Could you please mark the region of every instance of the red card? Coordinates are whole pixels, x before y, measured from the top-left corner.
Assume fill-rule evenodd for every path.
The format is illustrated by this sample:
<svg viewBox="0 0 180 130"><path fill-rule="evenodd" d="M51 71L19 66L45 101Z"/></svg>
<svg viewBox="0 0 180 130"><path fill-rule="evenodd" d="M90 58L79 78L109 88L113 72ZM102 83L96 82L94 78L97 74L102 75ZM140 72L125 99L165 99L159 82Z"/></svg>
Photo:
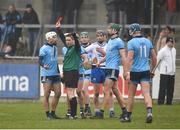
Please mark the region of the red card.
<svg viewBox="0 0 180 130"><path fill-rule="evenodd" d="M58 16L56 22L56 23L60 22L60 24L63 18L62 16Z"/></svg>

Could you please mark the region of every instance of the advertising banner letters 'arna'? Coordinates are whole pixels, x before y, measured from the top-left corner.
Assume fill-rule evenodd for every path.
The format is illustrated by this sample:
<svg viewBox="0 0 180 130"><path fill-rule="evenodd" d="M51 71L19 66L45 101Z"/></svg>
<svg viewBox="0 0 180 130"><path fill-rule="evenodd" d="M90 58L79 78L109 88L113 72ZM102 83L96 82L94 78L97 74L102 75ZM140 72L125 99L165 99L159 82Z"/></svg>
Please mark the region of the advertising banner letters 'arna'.
<svg viewBox="0 0 180 130"><path fill-rule="evenodd" d="M0 98L13 99L38 99L39 97L39 68L38 64L0 64Z"/></svg>

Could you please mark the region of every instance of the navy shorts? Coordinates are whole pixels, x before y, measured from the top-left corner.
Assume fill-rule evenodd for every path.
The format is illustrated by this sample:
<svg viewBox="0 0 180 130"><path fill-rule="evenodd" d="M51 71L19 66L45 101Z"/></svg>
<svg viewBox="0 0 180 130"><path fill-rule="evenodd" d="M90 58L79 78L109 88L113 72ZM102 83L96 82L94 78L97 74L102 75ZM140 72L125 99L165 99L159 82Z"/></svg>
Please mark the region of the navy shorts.
<svg viewBox="0 0 180 130"><path fill-rule="evenodd" d="M119 76L119 70L113 69L105 69L106 76L106 80L107 78L112 80L114 81L117 81Z"/></svg>
<svg viewBox="0 0 180 130"><path fill-rule="evenodd" d="M41 76L41 81L42 83L46 83L51 84L51 85L56 84L61 82L61 79L59 75L54 75L56 76Z"/></svg>
<svg viewBox="0 0 180 130"><path fill-rule="evenodd" d="M150 76L150 71L144 71L140 72L130 72L130 80L135 84L140 84L142 82L150 82L151 81Z"/></svg>

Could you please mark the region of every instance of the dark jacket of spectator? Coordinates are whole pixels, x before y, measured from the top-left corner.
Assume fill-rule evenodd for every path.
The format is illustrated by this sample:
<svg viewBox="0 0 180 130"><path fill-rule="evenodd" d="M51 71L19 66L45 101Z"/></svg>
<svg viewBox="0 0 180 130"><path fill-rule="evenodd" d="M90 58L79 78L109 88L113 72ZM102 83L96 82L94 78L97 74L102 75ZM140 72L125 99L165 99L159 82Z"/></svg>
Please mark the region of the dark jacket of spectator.
<svg viewBox="0 0 180 130"><path fill-rule="evenodd" d="M39 24L38 16L34 9L33 8L31 4L27 4L26 7L26 9L23 16L23 23L26 24ZM29 32L28 31L29 35L29 44L28 44L30 47L30 51L29 49L30 55L33 55L34 51L34 47L37 42L37 39L39 28L33 28L32 27L28 28Z"/></svg>
<svg viewBox="0 0 180 130"><path fill-rule="evenodd" d="M13 4L9 6L8 11L5 15L5 19L6 27L5 26L6 32L6 39L5 37L6 41L5 39L6 44L10 45L12 49L13 54L14 53L16 49L16 45L20 36L21 36L21 30L23 29L19 28L15 28L17 27L14 25L19 24L23 23L22 22L22 19L20 14L17 10L16 12L15 4L14 6Z"/></svg>
<svg viewBox="0 0 180 130"><path fill-rule="evenodd" d="M8 11L5 15L5 21L7 26L10 25L21 24L22 23L22 19L20 13L14 9L13 11Z"/></svg>
<svg viewBox="0 0 180 130"><path fill-rule="evenodd" d="M23 19L23 23L26 24L39 24L39 21L38 16L34 9L33 10L32 5L28 4L27 3L25 14L24 12Z"/></svg>

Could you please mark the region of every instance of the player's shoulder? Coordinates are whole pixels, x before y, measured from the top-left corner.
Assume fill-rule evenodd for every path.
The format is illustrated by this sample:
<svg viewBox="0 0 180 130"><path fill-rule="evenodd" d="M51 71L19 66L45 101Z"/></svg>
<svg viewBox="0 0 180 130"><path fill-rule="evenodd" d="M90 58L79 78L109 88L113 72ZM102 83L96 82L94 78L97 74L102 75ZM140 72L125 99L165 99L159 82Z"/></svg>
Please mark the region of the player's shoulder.
<svg viewBox="0 0 180 130"><path fill-rule="evenodd" d="M151 43L152 45L152 41L149 39L145 37L142 38L148 43Z"/></svg>
<svg viewBox="0 0 180 130"><path fill-rule="evenodd" d="M46 43L39 49L42 50L47 50L49 47L47 43Z"/></svg>
<svg viewBox="0 0 180 130"><path fill-rule="evenodd" d="M118 37L114 39L113 40L114 45L123 45L124 43L124 41L120 38Z"/></svg>
<svg viewBox="0 0 180 130"><path fill-rule="evenodd" d="M98 46L97 42L94 42L90 44L87 48L93 49L97 47Z"/></svg>
<svg viewBox="0 0 180 130"><path fill-rule="evenodd" d="M40 47L40 50L43 50L47 47L44 45Z"/></svg>
<svg viewBox="0 0 180 130"><path fill-rule="evenodd" d="M121 42L123 42L123 40L119 37L118 37L114 40Z"/></svg>
<svg viewBox="0 0 180 130"><path fill-rule="evenodd" d="M135 43L135 39L133 38L129 40L127 44L128 46L131 45Z"/></svg>

